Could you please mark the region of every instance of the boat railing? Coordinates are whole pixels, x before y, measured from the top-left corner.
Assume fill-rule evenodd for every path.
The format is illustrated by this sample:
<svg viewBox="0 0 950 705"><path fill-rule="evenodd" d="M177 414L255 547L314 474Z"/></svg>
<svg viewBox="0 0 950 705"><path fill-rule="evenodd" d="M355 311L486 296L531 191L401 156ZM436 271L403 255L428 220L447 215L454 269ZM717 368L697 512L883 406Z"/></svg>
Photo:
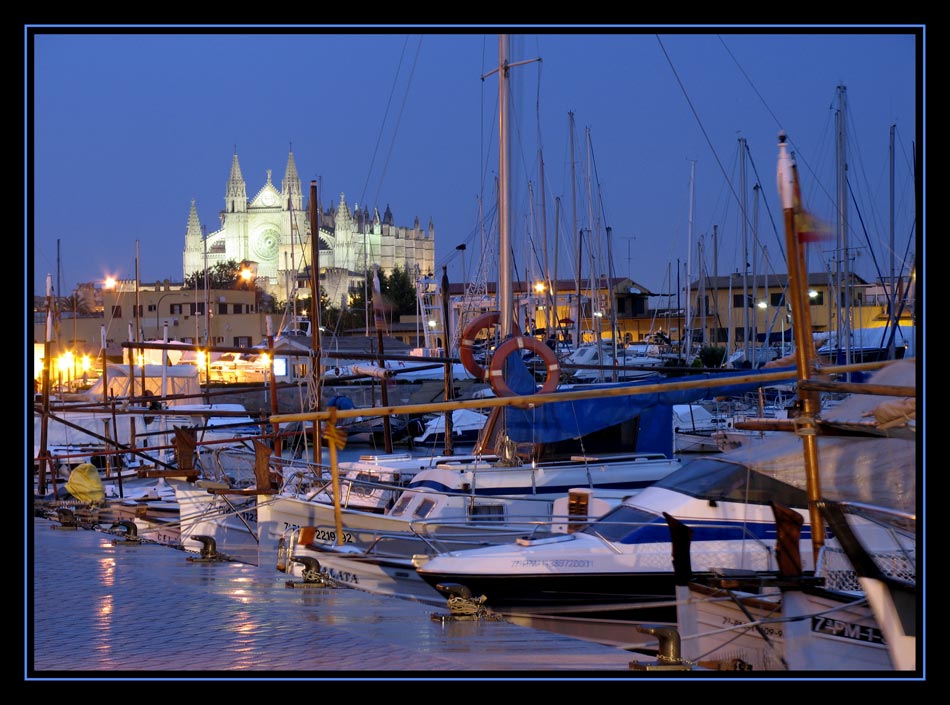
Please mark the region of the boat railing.
<svg viewBox="0 0 950 705"><path fill-rule="evenodd" d="M917 578L916 561L917 556L916 545L917 539L915 514L892 508L852 501L822 502L822 508L833 504L843 516L851 517L849 521L859 536L868 560L872 561L879 574L886 579L909 586L916 585ZM821 549L815 573L824 577L828 588L845 591L860 591L859 574L846 550L839 543L837 537L831 537Z"/></svg>

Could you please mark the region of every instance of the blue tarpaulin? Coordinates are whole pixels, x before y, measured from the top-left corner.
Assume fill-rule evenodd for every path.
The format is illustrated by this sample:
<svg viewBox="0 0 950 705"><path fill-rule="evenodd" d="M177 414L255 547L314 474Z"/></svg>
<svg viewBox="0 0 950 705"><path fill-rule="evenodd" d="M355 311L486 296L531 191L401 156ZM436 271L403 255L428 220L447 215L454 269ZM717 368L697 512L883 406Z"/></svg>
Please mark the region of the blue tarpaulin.
<svg viewBox="0 0 950 705"><path fill-rule="evenodd" d="M637 451L662 453L672 456L672 405L686 404L715 396L738 396L762 386L761 382L730 383L730 378L753 376L757 374L773 374L789 368L770 368L759 370L741 370L623 383L585 385L585 389L615 389L711 380L719 380L723 384L695 389L683 389L547 403L531 409L506 408L506 428L509 437L516 442L549 443L580 437L639 417ZM538 384L518 356L512 353L504 363L505 378L509 387L518 394L535 393Z"/></svg>

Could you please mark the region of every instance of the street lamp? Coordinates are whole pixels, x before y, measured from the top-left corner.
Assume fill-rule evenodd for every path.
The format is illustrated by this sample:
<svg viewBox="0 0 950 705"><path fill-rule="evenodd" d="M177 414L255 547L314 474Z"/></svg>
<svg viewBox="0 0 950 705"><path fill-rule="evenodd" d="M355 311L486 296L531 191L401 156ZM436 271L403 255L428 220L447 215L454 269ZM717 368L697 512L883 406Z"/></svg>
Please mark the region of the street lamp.
<svg viewBox="0 0 950 705"><path fill-rule="evenodd" d="M156 322L156 338L158 338L161 332L160 321L159 322L160 312L160 306L162 301L167 297L173 295L180 293L172 290L172 292L168 292L160 296L156 304L156 310L155 314Z"/></svg>

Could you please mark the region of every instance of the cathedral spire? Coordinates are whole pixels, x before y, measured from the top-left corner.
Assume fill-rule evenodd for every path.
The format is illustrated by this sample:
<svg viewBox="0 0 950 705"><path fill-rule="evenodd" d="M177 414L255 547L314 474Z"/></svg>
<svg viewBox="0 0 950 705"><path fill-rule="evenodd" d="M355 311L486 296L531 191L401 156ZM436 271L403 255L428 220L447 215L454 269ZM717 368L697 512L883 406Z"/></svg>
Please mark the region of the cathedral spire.
<svg viewBox="0 0 950 705"><path fill-rule="evenodd" d="M226 202L226 212L232 213L239 212L246 212L247 208L247 202L246 185L242 175L238 159L236 148L232 158L231 169L225 198Z"/></svg>
<svg viewBox="0 0 950 705"><path fill-rule="evenodd" d="M302 210L303 206L303 197L300 180L295 162L292 150L289 153L285 174L282 183L282 194L285 207L289 198L294 210Z"/></svg>
<svg viewBox="0 0 950 705"><path fill-rule="evenodd" d="M200 249L201 245L202 232L199 218L197 212L195 199L192 199L188 219L185 238L187 250L195 250Z"/></svg>

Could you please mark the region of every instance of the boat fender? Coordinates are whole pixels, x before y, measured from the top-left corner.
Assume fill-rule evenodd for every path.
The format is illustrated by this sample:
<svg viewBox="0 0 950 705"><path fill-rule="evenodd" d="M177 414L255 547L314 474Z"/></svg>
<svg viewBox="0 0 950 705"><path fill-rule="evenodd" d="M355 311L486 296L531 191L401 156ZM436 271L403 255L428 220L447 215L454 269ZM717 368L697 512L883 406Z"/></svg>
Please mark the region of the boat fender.
<svg viewBox="0 0 950 705"><path fill-rule="evenodd" d="M287 540L284 536L280 536L278 543L277 550L276 571L281 572L287 572L287 569L290 549L287 544Z"/></svg>
<svg viewBox="0 0 950 705"><path fill-rule="evenodd" d="M515 336L507 340L499 346L492 358L489 368L489 382L497 396L515 396L515 392L509 387L503 377L503 368L505 359L515 350L521 350L526 349L540 356L547 371L547 375L539 393L544 394L550 393L556 390L559 380L559 366L557 358L553 350L544 343L536 338L529 336Z"/></svg>
<svg viewBox="0 0 950 705"><path fill-rule="evenodd" d="M472 320L465 328L463 332L459 350L459 356L465 369L477 379L483 381L489 381L488 370L484 369L475 361L473 348L477 334L483 330L488 330L499 323L500 312L489 312L481 315ZM516 322L512 322L513 334L519 336L521 332Z"/></svg>

